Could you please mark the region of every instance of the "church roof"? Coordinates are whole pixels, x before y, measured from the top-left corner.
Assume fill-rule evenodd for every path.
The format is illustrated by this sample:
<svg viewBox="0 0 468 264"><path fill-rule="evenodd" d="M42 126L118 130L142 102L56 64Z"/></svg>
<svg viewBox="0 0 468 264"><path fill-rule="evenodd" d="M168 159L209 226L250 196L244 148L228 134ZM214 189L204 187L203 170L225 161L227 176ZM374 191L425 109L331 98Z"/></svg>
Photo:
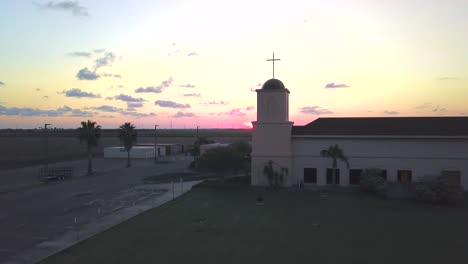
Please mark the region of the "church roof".
<svg viewBox="0 0 468 264"><path fill-rule="evenodd" d="M285 88L284 84L279 80L277 79L270 79L263 84L262 89L265 90L284 90Z"/></svg>
<svg viewBox="0 0 468 264"><path fill-rule="evenodd" d="M324 136L331 135L370 136L468 136L468 117L360 117L358 118L319 118L309 124L302 126L293 126L292 131L292 135L320 135Z"/></svg>

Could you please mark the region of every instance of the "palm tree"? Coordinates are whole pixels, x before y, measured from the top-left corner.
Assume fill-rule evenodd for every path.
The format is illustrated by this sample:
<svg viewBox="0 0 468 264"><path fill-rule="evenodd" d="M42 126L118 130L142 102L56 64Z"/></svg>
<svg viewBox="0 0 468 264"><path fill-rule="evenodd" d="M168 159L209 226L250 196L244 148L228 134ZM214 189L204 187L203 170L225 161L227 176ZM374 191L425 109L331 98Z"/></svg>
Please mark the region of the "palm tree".
<svg viewBox="0 0 468 264"><path fill-rule="evenodd" d="M94 122L91 122L89 119L86 123L84 120L81 124L82 125L79 129L78 127L79 135L79 139L81 144L85 140L87 144L88 164L88 170L87 174L88 176L93 174L92 163L92 148L96 147L98 144L99 139L101 135L101 127Z"/></svg>
<svg viewBox="0 0 468 264"><path fill-rule="evenodd" d="M126 123L125 123L119 127L118 136L121 142L123 142L125 148L127 152L127 167L131 166L130 154L131 148L132 150L133 145L137 138L137 134L135 130L135 126L129 122L128 122Z"/></svg>
<svg viewBox="0 0 468 264"><path fill-rule="evenodd" d="M336 144L329 147L329 148L325 150L321 150L320 155L323 157L327 157L332 159L333 160L332 167L332 183L336 185L336 183L337 161L340 160L346 164L349 169L349 163L348 159L344 154L342 149Z"/></svg>

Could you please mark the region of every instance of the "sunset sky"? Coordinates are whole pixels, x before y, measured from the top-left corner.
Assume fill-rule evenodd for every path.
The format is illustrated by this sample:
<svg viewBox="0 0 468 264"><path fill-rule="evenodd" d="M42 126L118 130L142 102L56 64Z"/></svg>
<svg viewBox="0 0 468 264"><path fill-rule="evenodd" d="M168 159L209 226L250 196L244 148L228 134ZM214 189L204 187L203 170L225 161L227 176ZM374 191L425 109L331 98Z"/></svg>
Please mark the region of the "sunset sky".
<svg viewBox="0 0 468 264"><path fill-rule="evenodd" d="M125 122L132 122L139 128L150 128L157 124L163 129L171 125L175 128L243 128L256 118L256 90L272 76L272 64L266 61L273 54L282 60L275 64L275 75L290 91L290 118L297 125L305 124L319 117L384 116L468 116L468 0L366 0L289 1L222 0L172 1L111 0L50 1L36 0L0 0L0 128L34 128L50 122L54 127L75 128L83 120L91 119L105 128L114 128Z"/></svg>

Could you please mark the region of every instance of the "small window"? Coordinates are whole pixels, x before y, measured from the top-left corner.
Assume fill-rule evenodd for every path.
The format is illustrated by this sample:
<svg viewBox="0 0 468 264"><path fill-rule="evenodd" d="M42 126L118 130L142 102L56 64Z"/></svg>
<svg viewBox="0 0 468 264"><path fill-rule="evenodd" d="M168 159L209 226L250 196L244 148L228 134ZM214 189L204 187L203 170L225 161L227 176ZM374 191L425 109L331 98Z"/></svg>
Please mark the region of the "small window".
<svg viewBox="0 0 468 264"><path fill-rule="evenodd" d="M362 171L362 169L351 169L349 172L349 184L356 185L358 185L360 182L360 178Z"/></svg>
<svg viewBox="0 0 468 264"><path fill-rule="evenodd" d="M403 183L410 183L412 180L412 171L410 170L398 170L397 172L398 182Z"/></svg>
<svg viewBox="0 0 468 264"><path fill-rule="evenodd" d="M329 184L339 184L340 182L340 170L338 169L336 169L335 180L333 183L332 177L333 173L333 169L331 168L327 168L326 173L326 183Z"/></svg>
<svg viewBox="0 0 468 264"><path fill-rule="evenodd" d="M386 182L387 178L387 170L381 170L381 175L384 179Z"/></svg>
<svg viewBox="0 0 468 264"><path fill-rule="evenodd" d="M317 169L315 168L304 168L304 183L311 183L316 184L317 182Z"/></svg>

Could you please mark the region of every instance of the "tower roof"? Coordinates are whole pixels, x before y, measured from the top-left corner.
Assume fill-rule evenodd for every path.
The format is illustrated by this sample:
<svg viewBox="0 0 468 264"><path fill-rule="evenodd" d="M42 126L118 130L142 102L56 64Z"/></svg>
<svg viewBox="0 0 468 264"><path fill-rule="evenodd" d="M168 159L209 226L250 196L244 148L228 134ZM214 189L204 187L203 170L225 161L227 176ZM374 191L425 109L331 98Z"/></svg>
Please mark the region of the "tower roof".
<svg viewBox="0 0 468 264"><path fill-rule="evenodd" d="M265 90L282 90L286 89L284 85L280 80L276 79L271 79L269 80L263 84L262 89Z"/></svg>

